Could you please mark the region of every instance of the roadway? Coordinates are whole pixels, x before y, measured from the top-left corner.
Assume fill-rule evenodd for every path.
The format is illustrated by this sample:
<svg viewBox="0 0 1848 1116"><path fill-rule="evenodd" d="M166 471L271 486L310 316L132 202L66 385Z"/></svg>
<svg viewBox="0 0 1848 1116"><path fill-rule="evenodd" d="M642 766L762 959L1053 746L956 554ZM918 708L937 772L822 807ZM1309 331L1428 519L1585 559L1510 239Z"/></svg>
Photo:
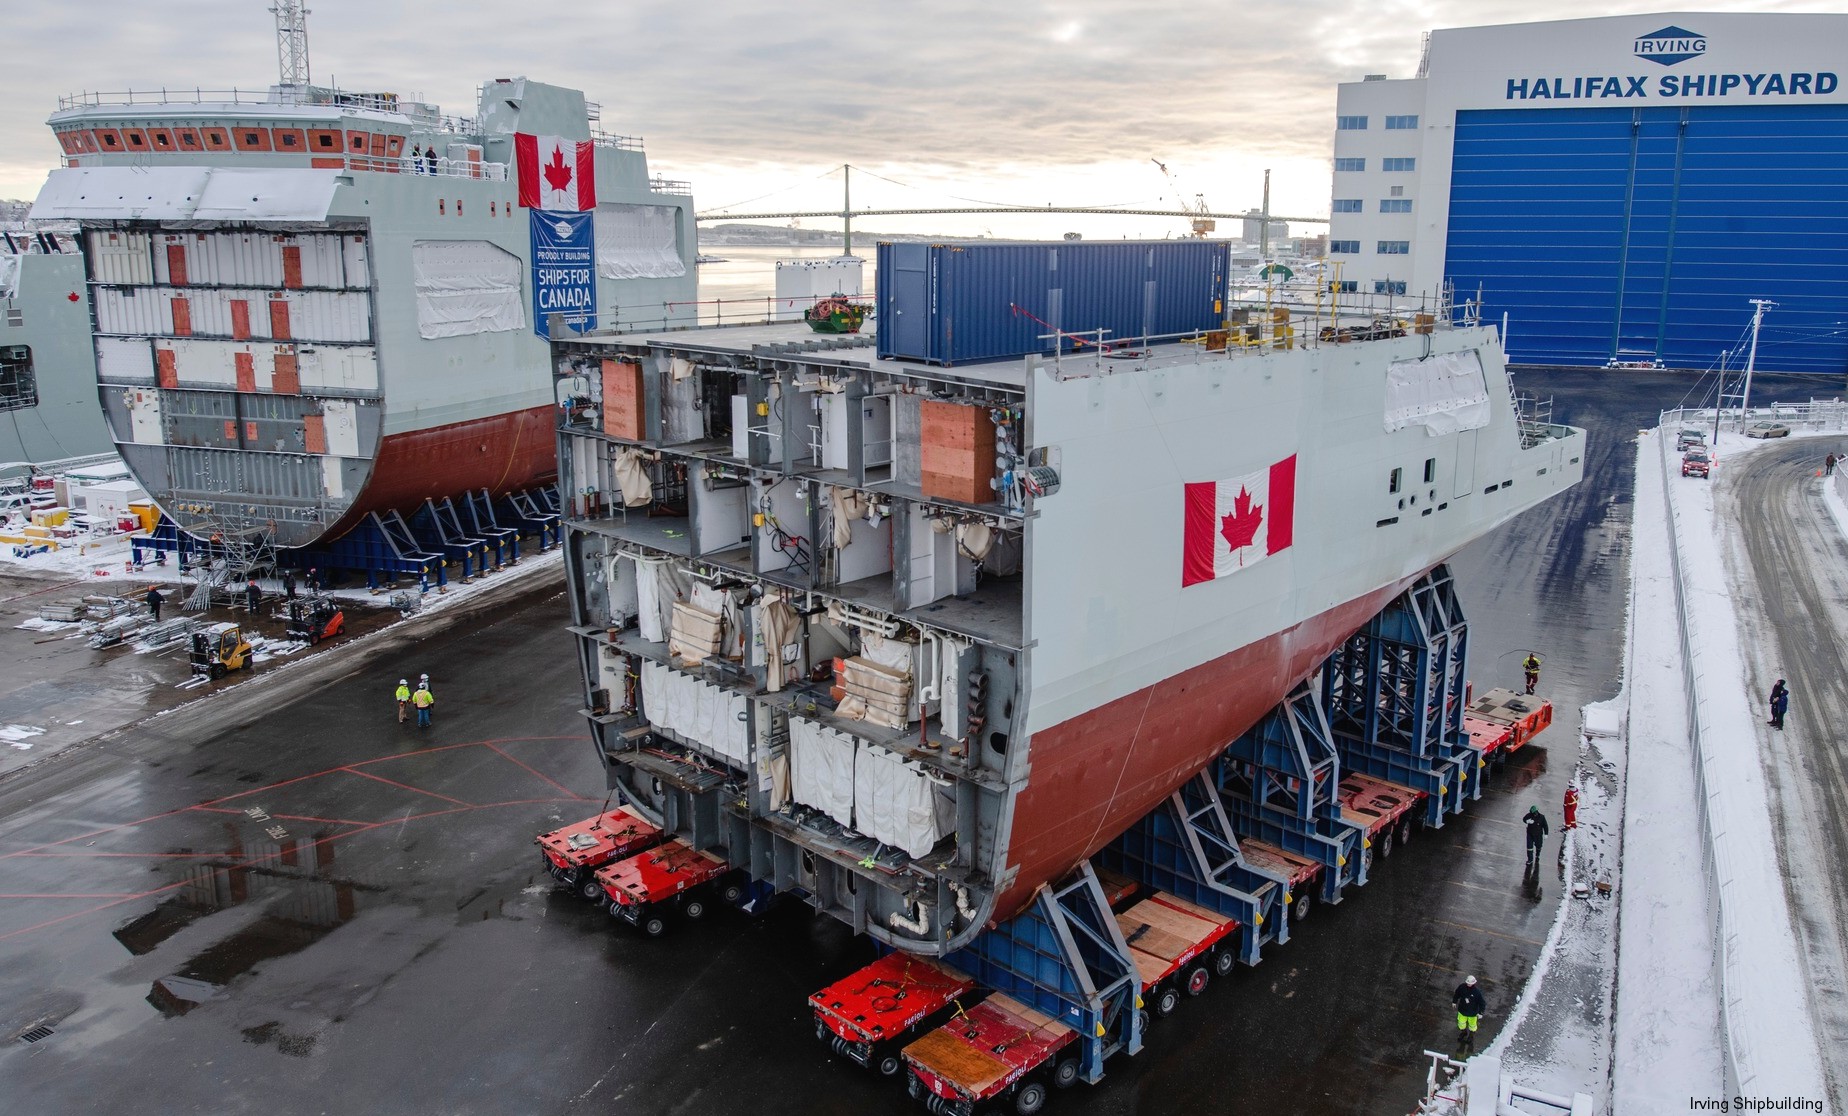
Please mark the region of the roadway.
<svg viewBox="0 0 1848 1116"><path fill-rule="evenodd" d="M0 782L0 1041L0 1074L17 1111L510 1112L622 1111L863 1113L916 1111L899 1088L832 1059L812 1036L805 996L869 959L840 925L790 903L755 921L728 911L655 943L623 931L540 874L531 836L600 806L602 778L582 730L576 667L557 584L548 578L396 632L79 746ZM1554 814L1576 754L1577 706L1612 694L1620 671L1634 432L1681 398L1686 381L1662 373L1528 373L1521 384L1557 395L1556 415L1592 430L1584 485L1471 547L1453 562L1472 623L1471 670L1479 686L1518 682L1517 649L1537 648L1548 661L1541 688L1559 708L1559 723L1496 778L1480 803L1377 865L1374 882L1334 908L1318 908L1293 938L1156 1026L1143 1055L1114 1063L1104 1083L1053 1097L1055 1112L1405 1113L1421 1088L1423 1048L1452 1042L1449 992L1467 971L1480 975L1489 998L1488 1031L1497 1030L1536 960L1559 900L1555 877L1524 887L1519 816L1532 801ZM436 727L423 733L394 723L388 692L399 675L428 671L439 695ZM1803 683L1793 721L1821 724L1822 688ZM54 1032L35 1043L9 1040L38 1025Z"/></svg>
<svg viewBox="0 0 1848 1116"><path fill-rule="evenodd" d="M1745 660L1757 712L1776 678L1787 678L1793 700L1783 733L1761 725L1756 733L1772 788L1772 818L1804 968L1832 1097L1839 1109L1848 1080L1848 748L1835 721L1848 706L1848 660L1840 636L1848 627L1848 544L1824 503L1815 475L1826 452L1842 452L1848 438L1802 439L1770 446L1717 471L1716 516L1738 526L1724 555L1733 584L1751 588L1737 595Z"/></svg>

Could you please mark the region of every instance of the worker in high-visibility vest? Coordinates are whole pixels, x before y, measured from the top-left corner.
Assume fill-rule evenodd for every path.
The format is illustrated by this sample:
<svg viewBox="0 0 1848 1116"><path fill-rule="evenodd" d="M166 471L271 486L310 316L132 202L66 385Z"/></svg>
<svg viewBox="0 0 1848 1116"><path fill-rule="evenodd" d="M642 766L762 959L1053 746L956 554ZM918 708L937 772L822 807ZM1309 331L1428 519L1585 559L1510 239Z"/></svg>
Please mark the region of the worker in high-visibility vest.
<svg viewBox="0 0 1848 1116"><path fill-rule="evenodd" d="M398 684L394 694L397 705L398 721L401 725L406 721L412 698L412 693L407 680L401 678Z"/></svg>
<svg viewBox="0 0 1848 1116"><path fill-rule="evenodd" d="M434 704L434 697L427 684L423 684L412 694L412 700L417 712L417 723L420 728L427 728L431 723L431 710Z"/></svg>
<svg viewBox="0 0 1848 1116"><path fill-rule="evenodd" d="M1529 652L1523 663L1525 675L1525 693L1529 695L1534 694L1540 674L1541 662L1535 653Z"/></svg>

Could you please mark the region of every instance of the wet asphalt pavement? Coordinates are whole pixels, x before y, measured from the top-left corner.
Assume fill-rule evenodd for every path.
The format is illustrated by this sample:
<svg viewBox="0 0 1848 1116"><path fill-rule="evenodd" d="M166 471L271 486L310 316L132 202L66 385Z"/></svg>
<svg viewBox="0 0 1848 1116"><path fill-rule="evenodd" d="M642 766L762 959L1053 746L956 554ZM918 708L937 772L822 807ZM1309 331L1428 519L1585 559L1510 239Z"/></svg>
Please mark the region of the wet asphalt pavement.
<svg viewBox="0 0 1848 1116"><path fill-rule="evenodd" d="M0 1070L9 1109L24 1112L901 1112L917 1110L899 1087L829 1058L813 1037L805 996L871 957L841 926L792 903L755 920L727 911L652 943L613 925L539 872L533 834L595 812L604 792L580 719L576 662L555 580L363 648L188 707L0 781ZM1471 623L1471 670L1478 688L1519 683L1519 650L1539 650L1557 724L1498 775L1470 812L1376 864L1374 882L1300 925L1293 938L1154 1027L1143 1055L1114 1062L1104 1083L1053 1096L1051 1112L1406 1113L1422 1086L1422 1049L1452 1043L1449 992L1467 971L1480 975L1489 1001L1486 1031L1498 1031L1542 945L1560 896L1550 862L1537 893L1523 884L1519 814L1535 801L1554 818L1576 754L1577 707L1616 692L1625 604L1633 434L1683 397L1687 380L1655 373L1526 372L1520 385L1556 397L1555 418L1592 430L1584 485L1479 543L1452 562ZM437 725L425 732L395 724L388 692L399 675L428 671L438 694ZM53 1033L29 1044L16 1037L41 1026Z"/></svg>

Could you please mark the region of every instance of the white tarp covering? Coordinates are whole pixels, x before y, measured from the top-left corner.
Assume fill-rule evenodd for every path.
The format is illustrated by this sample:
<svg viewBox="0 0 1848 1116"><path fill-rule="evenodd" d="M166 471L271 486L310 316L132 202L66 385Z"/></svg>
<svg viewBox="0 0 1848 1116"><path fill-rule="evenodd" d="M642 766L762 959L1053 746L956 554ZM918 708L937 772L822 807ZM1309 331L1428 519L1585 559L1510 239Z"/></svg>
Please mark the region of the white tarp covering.
<svg viewBox="0 0 1848 1116"><path fill-rule="evenodd" d="M11 299L17 296L17 283L20 270L20 256L13 254L0 254L0 299Z"/></svg>
<svg viewBox="0 0 1848 1116"><path fill-rule="evenodd" d="M837 731L798 717L790 717L790 789L793 800L822 811L842 825L853 827L855 739Z"/></svg>
<svg viewBox="0 0 1848 1116"><path fill-rule="evenodd" d="M615 279L680 277L686 273L686 265L679 252L675 206L617 204L598 206L593 217L598 276Z"/></svg>
<svg viewBox="0 0 1848 1116"><path fill-rule="evenodd" d="M643 639L652 642L666 642L671 627L673 605L687 597L683 576L665 559L636 559L638 608L637 620L639 633Z"/></svg>
<svg viewBox="0 0 1848 1116"><path fill-rule="evenodd" d="M336 187L336 170L300 168L268 169L241 167L158 166L67 167L52 171L31 212L32 219L134 218L152 220L245 221L255 220L326 221Z"/></svg>
<svg viewBox="0 0 1848 1116"><path fill-rule="evenodd" d="M954 801L935 784L922 766L884 748L864 743L856 754L854 773L854 812L856 829L886 844L897 846L915 858L927 854L954 823Z"/></svg>
<svg viewBox="0 0 1848 1116"><path fill-rule="evenodd" d="M1435 355L1426 359L1394 362L1389 366L1383 427L1388 433L1415 425L1423 425L1431 437L1487 427L1490 420L1489 399L1479 356L1474 349Z"/></svg>
<svg viewBox="0 0 1848 1116"><path fill-rule="evenodd" d="M477 240L414 242L413 267L420 337L428 339L524 329L526 325L519 259L491 243Z"/></svg>
<svg viewBox="0 0 1848 1116"><path fill-rule="evenodd" d="M715 686L651 660L644 660L642 670L642 693L645 711L650 722L658 728L670 730L686 742L700 747L740 767L749 767L748 727L742 716L745 711L745 697L741 694Z"/></svg>

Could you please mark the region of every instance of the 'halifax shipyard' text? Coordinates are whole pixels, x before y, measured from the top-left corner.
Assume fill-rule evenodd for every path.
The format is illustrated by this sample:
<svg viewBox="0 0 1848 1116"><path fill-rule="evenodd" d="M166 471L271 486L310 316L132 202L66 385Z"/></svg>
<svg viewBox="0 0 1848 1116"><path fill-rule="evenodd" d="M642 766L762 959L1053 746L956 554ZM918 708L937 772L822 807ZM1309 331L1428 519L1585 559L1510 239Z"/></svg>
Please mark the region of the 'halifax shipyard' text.
<svg viewBox="0 0 1848 1116"><path fill-rule="evenodd" d="M1721 97L1739 94L1747 96L1818 96L1834 93L1839 83L1834 72L1796 73L1723 74L1670 74L1657 77L1652 91L1657 98ZM1573 77L1507 79L1506 100L1549 100L1649 98L1652 90L1647 76L1585 76Z"/></svg>

